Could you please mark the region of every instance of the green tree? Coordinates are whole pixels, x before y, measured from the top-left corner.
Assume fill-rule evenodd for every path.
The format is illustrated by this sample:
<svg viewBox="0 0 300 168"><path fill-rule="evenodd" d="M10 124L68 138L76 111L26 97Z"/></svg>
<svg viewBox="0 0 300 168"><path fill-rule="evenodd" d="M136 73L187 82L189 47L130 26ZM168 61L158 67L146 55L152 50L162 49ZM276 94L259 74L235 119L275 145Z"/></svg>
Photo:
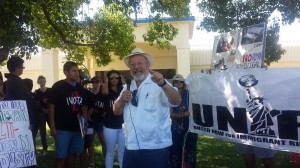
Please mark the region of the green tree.
<svg viewBox="0 0 300 168"><path fill-rule="evenodd" d="M221 33L230 31L235 29L265 22L268 22L267 34L266 39L265 62L269 66L271 62L278 61L285 52L285 51L279 43L278 45L280 26L280 22L284 25L293 23L296 19L300 17L300 2L297 0L282 1L278 0L197 0L197 6L199 11L203 13L204 17L199 26L200 29L204 29L208 31L219 32ZM282 20L279 20L279 18L275 18L271 20L268 20L272 14L276 9L282 14Z"/></svg>
<svg viewBox="0 0 300 168"><path fill-rule="evenodd" d="M81 64L84 60L84 54L89 48L96 61L97 65L107 65L111 61L111 54L113 53L121 59L127 55L134 47L134 43L135 37L133 33L136 20L140 14L145 14L145 9L141 7L146 4L148 18L153 21L149 26L143 37L145 41L152 45L156 45L160 48L170 48L170 42L178 33L178 29L169 23L163 20L164 17L170 16L176 19L189 15L189 2L180 0L103 0L104 6L99 9L93 17L84 12L83 5L89 6L92 0L0 0L0 20L2 24L0 26L0 48L7 53L18 55L22 57L30 58L30 54L38 52L38 45L45 48L58 48L66 52L68 60L73 60ZM130 18L134 15L134 19Z"/></svg>

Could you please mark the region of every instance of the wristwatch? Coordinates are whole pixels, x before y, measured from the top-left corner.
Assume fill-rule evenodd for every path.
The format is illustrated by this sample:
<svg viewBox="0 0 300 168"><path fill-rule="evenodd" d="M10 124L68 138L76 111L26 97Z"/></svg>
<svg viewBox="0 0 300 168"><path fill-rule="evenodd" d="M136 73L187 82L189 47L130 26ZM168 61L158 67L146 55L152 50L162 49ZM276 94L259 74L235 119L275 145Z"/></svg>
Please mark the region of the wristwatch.
<svg viewBox="0 0 300 168"><path fill-rule="evenodd" d="M158 83L158 86L162 87L167 84L166 80L164 79L162 80L164 81L160 86Z"/></svg>

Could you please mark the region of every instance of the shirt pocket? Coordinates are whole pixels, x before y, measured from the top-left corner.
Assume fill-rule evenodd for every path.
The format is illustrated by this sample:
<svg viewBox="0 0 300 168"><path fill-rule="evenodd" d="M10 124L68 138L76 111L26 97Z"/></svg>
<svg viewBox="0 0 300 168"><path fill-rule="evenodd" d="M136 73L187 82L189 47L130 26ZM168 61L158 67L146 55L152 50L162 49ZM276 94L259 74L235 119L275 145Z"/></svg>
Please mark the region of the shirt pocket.
<svg viewBox="0 0 300 168"><path fill-rule="evenodd" d="M143 108L147 111L152 112L156 111L157 107L158 109L158 103L156 102L159 102L159 97L157 96L158 97L153 97L147 96L144 101L143 106Z"/></svg>

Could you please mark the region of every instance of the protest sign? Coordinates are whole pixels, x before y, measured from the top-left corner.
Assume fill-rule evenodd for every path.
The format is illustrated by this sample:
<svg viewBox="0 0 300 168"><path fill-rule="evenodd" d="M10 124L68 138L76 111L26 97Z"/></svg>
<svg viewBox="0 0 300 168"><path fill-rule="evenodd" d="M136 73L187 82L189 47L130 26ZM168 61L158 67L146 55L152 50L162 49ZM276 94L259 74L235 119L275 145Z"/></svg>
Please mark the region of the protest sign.
<svg viewBox="0 0 300 168"><path fill-rule="evenodd" d="M26 101L0 101L0 167L5 168L28 167L26 166L36 165L36 158L32 134L29 128L30 124L29 123L28 111L27 108Z"/></svg>
<svg viewBox="0 0 300 168"><path fill-rule="evenodd" d="M193 132L218 138L223 140L279 150L295 152L300 153L300 128L300 86L300 77L299 68L280 68L276 69L257 69L226 72L207 75L194 73L191 75L190 92L190 105L191 113L189 129Z"/></svg>
<svg viewBox="0 0 300 168"><path fill-rule="evenodd" d="M222 71L226 71L238 69L250 69L261 68L263 64L264 60L265 35L266 26L264 22L263 24L259 24L239 29L216 36L214 40L214 44L212 56L211 68L211 72L213 73Z"/></svg>

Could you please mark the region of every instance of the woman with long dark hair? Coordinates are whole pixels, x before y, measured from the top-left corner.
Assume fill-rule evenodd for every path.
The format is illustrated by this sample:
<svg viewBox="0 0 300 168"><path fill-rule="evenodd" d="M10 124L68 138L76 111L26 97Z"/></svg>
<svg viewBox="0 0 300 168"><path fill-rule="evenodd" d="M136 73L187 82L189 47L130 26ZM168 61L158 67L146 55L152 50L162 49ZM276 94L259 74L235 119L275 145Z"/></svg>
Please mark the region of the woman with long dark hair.
<svg viewBox="0 0 300 168"><path fill-rule="evenodd" d="M106 168L111 168L113 167L114 159L114 155L116 147L118 147L118 159L120 167L122 167L123 158L125 146L124 134L122 129L123 119L123 115L114 115L113 112L113 108L112 108L115 101L118 97L123 88L123 86L120 72L119 72L115 70L112 70L107 73L108 83L107 81L108 91L108 95L106 98L105 105L106 111L106 115L104 123L104 129L103 131L106 144L107 148L107 151L105 160L106 164Z"/></svg>

